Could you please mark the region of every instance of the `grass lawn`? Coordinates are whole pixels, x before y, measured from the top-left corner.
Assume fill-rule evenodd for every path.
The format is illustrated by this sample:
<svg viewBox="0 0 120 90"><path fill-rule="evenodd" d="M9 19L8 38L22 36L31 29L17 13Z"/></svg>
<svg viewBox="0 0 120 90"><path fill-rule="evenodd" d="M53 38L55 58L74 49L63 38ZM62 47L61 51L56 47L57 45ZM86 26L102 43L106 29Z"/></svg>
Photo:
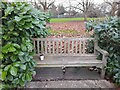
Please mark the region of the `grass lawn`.
<svg viewBox="0 0 120 90"><path fill-rule="evenodd" d="M49 34L50 33L53 35L60 35L60 34L64 35L69 34L74 34L72 35L80 33L76 30L49 30Z"/></svg>
<svg viewBox="0 0 120 90"><path fill-rule="evenodd" d="M52 22L63 22L76 21L83 21L85 19L83 18L53 18L49 21ZM95 18L87 18L87 20L93 20L97 18Z"/></svg>

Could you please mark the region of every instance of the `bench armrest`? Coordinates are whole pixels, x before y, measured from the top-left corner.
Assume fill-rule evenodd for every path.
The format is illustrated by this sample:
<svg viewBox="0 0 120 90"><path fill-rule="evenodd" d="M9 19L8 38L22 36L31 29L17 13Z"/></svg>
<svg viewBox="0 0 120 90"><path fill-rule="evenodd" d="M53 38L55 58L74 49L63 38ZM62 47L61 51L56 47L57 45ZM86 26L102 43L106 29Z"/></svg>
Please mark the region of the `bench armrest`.
<svg viewBox="0 0 120 90"><path fill-rule="evenodd" d="M107 62L107 57L108 59L109 53L108 52L102 49L98 46L96 46L95 50L96 50L102 54L102 57L103 67L106 66Z"/></svg>
<svg viewBox="0 0 120 90"><path fill-rule="evenodd" d="M102 54L103 56L107 57L109 54L107 51L102 49L98 46L96 46L95 50L96 50Z"/></svg>

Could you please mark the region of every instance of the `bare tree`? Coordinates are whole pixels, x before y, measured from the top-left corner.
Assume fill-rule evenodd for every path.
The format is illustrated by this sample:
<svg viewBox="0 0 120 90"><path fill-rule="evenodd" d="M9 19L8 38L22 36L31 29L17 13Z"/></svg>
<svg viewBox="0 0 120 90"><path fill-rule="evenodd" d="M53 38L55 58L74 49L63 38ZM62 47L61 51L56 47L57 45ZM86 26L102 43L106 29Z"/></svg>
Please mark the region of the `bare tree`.
<svg viewBox="0 0 120 90"><path fill-rule="evenodd" d="M56 6L53 4L49 10L49 11L51 15L51 17L57 17L58 13L57 6Z"/></svg>
<svg viewBox="0 0 120 90"><path fill-rule="evenodd" d="M119 1L118 8L118 13L117 14L119 18L120 16L120 3Z"/></svg>
<svg viewBox="0 0 120 90"><path fill-rule="evenodd" d="M93 1L91 0L82 0L78 1L76 0L77 4L76 6L72 6L72 7L77 9L83 12L84 16L84 20L87 20L87 16L89 9L93 4Z"/></svg>
<svg viewBox="0 0 120 90"><path fill-rule="evenodd" d="M111 16L113 16L118 15L119 17L120 7L120 0L104 0L104 2L111 6L111 11L110 12Z"/></svg>
<svg viewBox="0 0 120 90"><path fill-rule="evenodd" d="M117 11L118 10L117 12L117 16L120 17L120 0L117 0L116 2L118 7Z"/></svg>
<svg viewBox="0 0 120 90"><path fill-rule="evenodd" d="M58 10L58 14L60 15L63 15L66 11L64 6L63 5L59 5L57 6Z"/></svg>
<svg viewBox="0 0 120 90"><path fill-rule="evenodd" d="M47 11L51 8L49 7L52 7L53 3L54 5L55 0L31 0L31 2L33 2L35 7L39 8L37 9L42 8L42 10L46 12Z"/></svg>

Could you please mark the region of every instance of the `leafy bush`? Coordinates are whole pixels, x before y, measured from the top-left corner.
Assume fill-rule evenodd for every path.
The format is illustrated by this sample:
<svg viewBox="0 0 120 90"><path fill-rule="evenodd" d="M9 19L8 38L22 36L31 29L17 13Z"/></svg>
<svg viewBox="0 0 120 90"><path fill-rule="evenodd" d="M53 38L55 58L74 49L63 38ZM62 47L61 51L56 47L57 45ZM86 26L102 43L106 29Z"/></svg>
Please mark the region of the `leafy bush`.
<svg viewBox="0 0 120 90"><path fill-rule="evenodd" d="M10 3L2 2L0 4L2 8L2 18L1 16L2 22L2 52L0 55L0 59L2 62L0 72L1 76L0 79L2 80L3 84L9 85L14 87L23 86L27 83L27 82L32 80L32 77L35 73L34 68L36 64L35 63L33 59L34 52L33 51L33 46L31 38L36 37L44 37L48 34L47 31L46 26L46 22L48 18L45 15L45 14L32 7L32 6L24 2L14 2Z"/></svg>
<svg viewBox="0 0 120 90"><path fill-rule="evenodd" d="M109 55L107 67L107 71L108 75L111 75L112 76L114 81L119 85L120 85L120 18L116 17L112 17L108 18L105 18L107 19L98 23L94 22L91 22L91 21L87 23L87 27L88 31L93 30L94 30L94 35L96 35L99 37L95 39L99 40L98 41L98 45L102 48L108 51L109 53Z"/></svg>

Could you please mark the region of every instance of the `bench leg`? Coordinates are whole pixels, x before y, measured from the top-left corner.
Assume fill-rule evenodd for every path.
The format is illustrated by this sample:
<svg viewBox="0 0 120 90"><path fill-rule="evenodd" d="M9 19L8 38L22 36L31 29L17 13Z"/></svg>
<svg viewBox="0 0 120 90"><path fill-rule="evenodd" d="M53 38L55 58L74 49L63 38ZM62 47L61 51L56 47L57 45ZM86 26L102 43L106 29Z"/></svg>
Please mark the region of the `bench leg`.
<svg viewBox="0 0 120 90"><path fill-rule="evenodd" d="M66 71L66 67L64 65L62 68L63 75L64 75Z"/></svg>
<svg viewBox="0 0 120 90"><path fill-rule="evenodd" d="M104 79L105 75L105 69L106 68L102 67L101 72L101 78Z"/></svg>

